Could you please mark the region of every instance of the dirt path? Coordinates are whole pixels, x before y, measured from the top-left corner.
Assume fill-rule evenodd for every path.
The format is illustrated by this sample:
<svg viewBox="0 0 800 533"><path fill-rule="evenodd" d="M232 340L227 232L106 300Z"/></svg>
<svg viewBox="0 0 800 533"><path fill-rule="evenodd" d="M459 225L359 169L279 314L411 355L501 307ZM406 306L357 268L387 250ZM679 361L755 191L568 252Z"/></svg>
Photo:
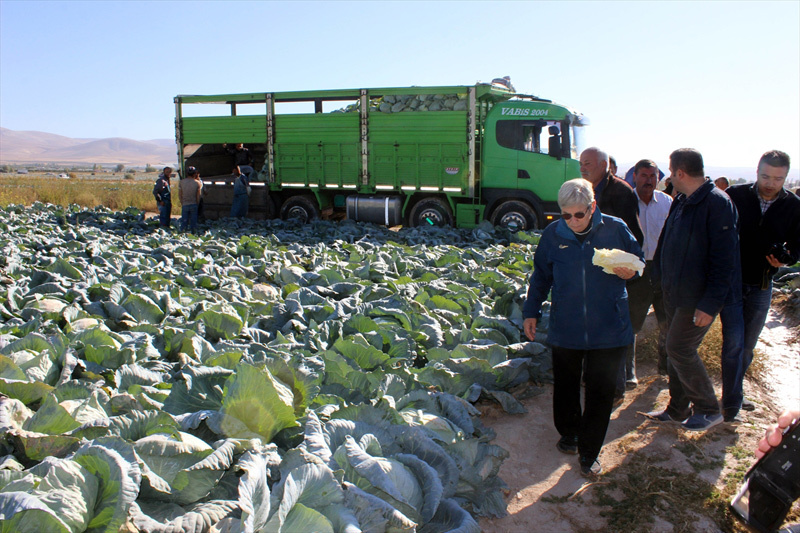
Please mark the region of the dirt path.
<svg viewBox="0 0 800 533"><path fill-rule="evenodd" d="M778 361L769 376L780 375L782 380L768 389L746 381L744 393L758 405L756 411L743 414L744 423L737 425L723 424L704 434L687 433L677 426L659 424L640 415L668 402L667 379L657 376L653 367L639 368L640 386L626 394L626 400L613 414L600 460L606 473L596 483L588 483L579 475L577 457L560 454L555 448L558 435L552 423L552 386L544 386L544 393L522 401L529 413L509 416L497 406L488 403L480 405L483 423L497 431L496 443L511 453L501 468L500 476L507 484L508 516L498 519L481 519L480 524L484 532L508 533L521 532L646 531L743 531L724 508L743 474L752 463L754 445L780 408L800 404L800 367L796 347L780 344L789 335L777 315L772 312L762 337L764 354ZM667 479L666 488L659 486Z"/></svg>

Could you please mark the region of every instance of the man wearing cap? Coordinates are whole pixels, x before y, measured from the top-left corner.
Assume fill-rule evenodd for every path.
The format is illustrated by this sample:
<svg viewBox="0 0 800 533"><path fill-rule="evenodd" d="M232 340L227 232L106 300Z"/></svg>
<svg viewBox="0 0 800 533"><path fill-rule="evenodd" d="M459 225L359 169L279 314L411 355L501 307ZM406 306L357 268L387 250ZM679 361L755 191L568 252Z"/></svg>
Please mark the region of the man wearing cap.
<svg viewBox="0 0 800 533"><path fill-rule="evenodd" d="M162 227L170 227L171 213L172 206L171 201L171 194L170 179L173 169L167 165L158 177L154 187L153 191L159 211L159 225Z"/></svg>
<svg viewBox="0 0 800 533"><path fill-rule="evenodd" d="M186 171L187 176L180 180L179 185L179 194L182 206L181 219L181 231L186 231L187 227L193 232L196 230L198 217L198 205L200 200L202 189L202 185L199 172L195 167L188 167Z"/></svg>

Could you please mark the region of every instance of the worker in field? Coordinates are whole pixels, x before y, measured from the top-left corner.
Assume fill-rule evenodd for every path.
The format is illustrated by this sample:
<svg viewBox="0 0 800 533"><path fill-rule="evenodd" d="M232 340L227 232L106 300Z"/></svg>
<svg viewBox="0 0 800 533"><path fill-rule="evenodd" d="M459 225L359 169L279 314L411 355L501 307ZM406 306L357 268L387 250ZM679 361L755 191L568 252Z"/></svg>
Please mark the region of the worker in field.
<svg viewBox="0 0 800 533"><path fill-rule="evenodd" d="M660 422L681 422L684 430L703 431L721 423L723 419L711 379L697 350L715 317L724 307L741 301L741 270L739 262L739 239L737 231L737 212L730 198L710 181L705 179L702 155L697 150L686 148L674 151L670 156L671 183L678 192L664 226L654 258L653 278L661 285L667 320L666 346L668 366L670 401L665 410L649 412L647 416Z"/></svg>
<svg viewBox="0 0 800 533"><path fill-rule="evenodd" d="M254 171L253 164L253 158L250 150L244 147L243 143L238 143L232 148L225 144L223 146L227 152L233 156L233 166L239 167L241 173L247 174L248 180L252 179Z"/></svg>
<svg viewBox="0 0 800 533"><path fill-rule="evenodd" d="M580 170L582 177L592 183L594 195L598 207L602 213L622 219L631 231L641 247L643 243L643 234L638 215L638 200L632 189L627 183L613 175L610 169L610 159L607 153L593 146L583 151L580 156ZM625 388L624 383L617 389L614 402L615 407L621 405L624 400Z"/></svg>
<svg viewBox="0 0 800 533"><path fill-rule="evenodd" d="M800 258L800 198L783 188L790 168L790 158L785 152L774 150L762 155L758 165L756 182L732 186L726 191L739 213L740 258L742 275L742 303L738 308L726 306L720 316L723 325L722 374L723 387L722 406L726 421L738 422L739 409L752 410L756 407L743 396L743 377L753 358L753 352L766 320L771 303L773 277L780 267L796 263ZM738 351L740 341L744 346Z"/></svg>
<svg viewBox="0 0 800 533"><path fill-rule="evenodd" d="M230 217L237 218L243 218L247 216L249 205L249 195L251 190L248 177L239 170L241 169L237 166L233 168L234 184L233 190L234 194L233 201L231 206Z"/></svg>
<svg viewBox="0 0 800 533"><path fill-rule="evenodd" d="M203 186L200 177L199 171L194 167L188 167L186 171L186 176L179 181L179 195L182 205L180 227L181 231L186 231L187 227L192 232L196 231L198 219L198 206L201 196Z"/></svg>
<svg viewBox="0 0 800 533"><path fill-rule="evenodd" d="M534 268L523 309L525 335L534 342L542 305L552 290L549 325L547 340L552 348L554 381L553 398L553 415L556 428L561 436L556 446L561 453L579 455L580 474L586 477L596 477L602 470L598 459L612 412L617 373L633 336L627 305L625 282L637 273L630 268L616 267L610 275L592 261L596 249L620 249L642 258L642 252L630 230L620 219L604 214L597 208L592 183L579 178L565 182L559 190L558 201L561 211L561 219L546 227L534 255ZM581 385L582 368L585 382L584 407L581 406ZM576 283L575 279L584 279L583 283Z"/></svg>
<svg viewBox="0 0 800 533"><path fill-rule="evenodd" d="M166 228L170 228L172 206L171 201L171 191L170 180L173 169L167 165L159 175L155 183L153 190L153 194L156 200L159 213L159 225Z"/></svg>
<svg viewBox="0 0 800 533"><path fill-rule="evenodd" d="M634 192L638 200L639 220L642 228L644 239L642 247L646 264L642 277L628 282L627 286L630 317L634 334L634 341L629 347L626 359L621 368L617 382L617 390L631 390L637 387L635 355L636 336L641 329L651 306L653 307L659 327L658 357L658 372L663 375L667 375L667 368L665 344L666 338L666 321L661 292L652 283L653 260L661 232L668 215L673 199L668 195L656 189L659 178L659 170L655 161L644 159L636 163L634 170L635 187Z"/></svg>

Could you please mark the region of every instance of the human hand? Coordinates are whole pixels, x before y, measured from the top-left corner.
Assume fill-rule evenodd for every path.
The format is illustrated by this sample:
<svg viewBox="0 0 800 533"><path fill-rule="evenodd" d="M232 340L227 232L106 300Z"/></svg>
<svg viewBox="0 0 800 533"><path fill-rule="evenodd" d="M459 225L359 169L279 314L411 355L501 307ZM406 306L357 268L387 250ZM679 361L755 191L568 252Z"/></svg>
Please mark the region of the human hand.
<svg viewBox="0 0 800 533"><path fill-rule="evenodd" d="M766 256L767 261L771 266L775 268L779 268L787 265L778 261L772 254Z"/></svg>
<svg viewBox="0 0 800 533"><path fill-rule="evenodd" d="M800 410L786 410L778 417L777 424L773 424L766 430L765 435L759 442L755 453L756 457L760 459L769 451L780 444L783 436L783 431L791 424L794 419L800 418Z"/></svg>
<svg viewBox="0 0 800 533"><path fill-rule="evenodd" d="M526 318L523 324L526 337L531 341L535 341L536 332L536 328L538 320L535 318Z"/></svg>
<svg viewBox="0 0 800 533"><path fill-rule="evenodd" d="M697 327L704 327L710 325L714 317L696 308L693 319L693 324Z"/></svg>
<svg viewBox="0 0 800 533"><path fill-rule="evenodd" d="M636 271L632 269L624 267L617 267L612 270L617 276L624 280L628 280L635 276Z"/></svg>

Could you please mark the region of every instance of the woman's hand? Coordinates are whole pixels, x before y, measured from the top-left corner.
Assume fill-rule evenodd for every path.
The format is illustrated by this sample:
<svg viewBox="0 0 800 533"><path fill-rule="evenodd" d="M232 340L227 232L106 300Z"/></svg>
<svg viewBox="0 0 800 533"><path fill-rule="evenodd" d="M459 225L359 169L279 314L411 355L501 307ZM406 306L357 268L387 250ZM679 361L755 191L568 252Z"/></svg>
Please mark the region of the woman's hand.
<svg viewBox="0 0 800 533"><path fill-rule="evenodd" d="M793 419L800 418L800 410L791 411L786 409L778 418L777 424L773 424L767 429L764 437L759 441L758 446L755 452L756 457L760 459L771 449L780 445L784 431L791 423Z"/></svg>
<svg viewBox="0 0 800 533"><path fill-rule="evenodd" d="M523 327L524 325L524 331L527 337L530 341L534 341L536 334L537 318L529 318L524 320Z"/></svg>
<svg viewBox="0 0 800 533"><path fill-rule="evenodd" d="M624 267L617 267L612 270L617 276L624 280L628 280L635 276L636 272L635 270Z"/></svg>

